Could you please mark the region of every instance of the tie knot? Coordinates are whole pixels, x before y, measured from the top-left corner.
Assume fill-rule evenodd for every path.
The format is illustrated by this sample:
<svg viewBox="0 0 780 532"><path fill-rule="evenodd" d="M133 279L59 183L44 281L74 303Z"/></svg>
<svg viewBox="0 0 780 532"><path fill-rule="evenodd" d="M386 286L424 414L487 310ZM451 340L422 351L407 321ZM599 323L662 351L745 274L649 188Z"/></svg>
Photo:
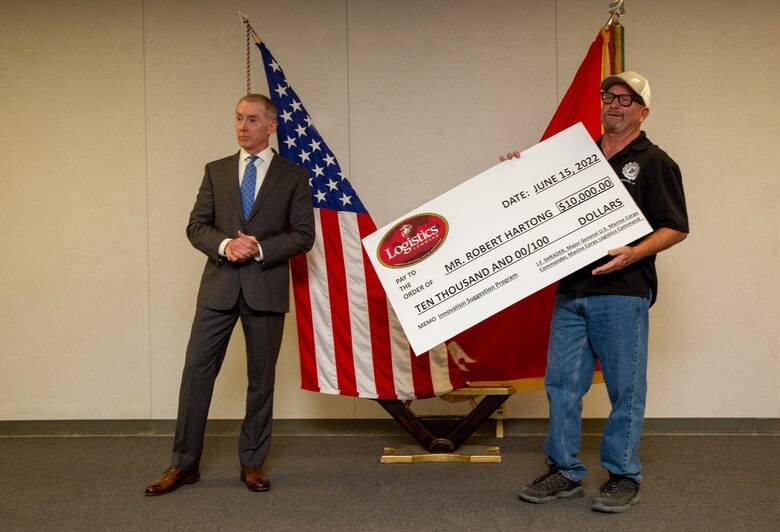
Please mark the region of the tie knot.
<svg viewBox="0 0 780 532"><path fill-rule="evenodd" d="M248 164L254 164L257 159L259 159L260 158L256 155L249 155L249 157L247 159Z"/></svg>

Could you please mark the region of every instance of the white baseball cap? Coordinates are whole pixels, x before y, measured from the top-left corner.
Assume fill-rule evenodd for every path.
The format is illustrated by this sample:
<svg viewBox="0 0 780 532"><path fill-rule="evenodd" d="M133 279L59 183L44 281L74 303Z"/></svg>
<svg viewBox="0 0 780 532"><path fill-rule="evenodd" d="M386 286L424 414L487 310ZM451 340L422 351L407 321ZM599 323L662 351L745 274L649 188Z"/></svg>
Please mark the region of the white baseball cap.
<svg viewBox="0 0 780 532"><path fill-rule="evenodd" d="M601 89L606 90L614 84L621 83L626 85L638 96L643 100L645 107L650 107L651 92L648 80L640 74L634 71L627 71L606 77L601 83Z"/></svg>

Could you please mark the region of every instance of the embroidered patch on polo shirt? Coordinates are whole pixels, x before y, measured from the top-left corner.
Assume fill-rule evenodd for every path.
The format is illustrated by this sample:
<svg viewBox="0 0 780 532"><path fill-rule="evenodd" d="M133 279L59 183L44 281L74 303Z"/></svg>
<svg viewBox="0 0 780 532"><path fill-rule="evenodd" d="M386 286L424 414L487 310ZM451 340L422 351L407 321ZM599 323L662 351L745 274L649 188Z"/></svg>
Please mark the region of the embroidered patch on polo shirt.
<svg viewBox="0 0 780 532"><path fill-rule="evenodd" d="M622 169L622 174L625 180L633 185L640 172L640 165L636 162L628 162Z"/></svg>

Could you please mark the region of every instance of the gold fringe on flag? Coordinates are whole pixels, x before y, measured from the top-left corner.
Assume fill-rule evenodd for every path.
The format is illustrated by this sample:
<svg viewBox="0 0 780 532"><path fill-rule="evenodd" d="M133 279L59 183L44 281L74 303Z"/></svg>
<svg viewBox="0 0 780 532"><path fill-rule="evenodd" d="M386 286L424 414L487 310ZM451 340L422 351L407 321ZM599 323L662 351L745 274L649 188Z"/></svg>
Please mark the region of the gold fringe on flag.
<svg viewBox="0 0 780 532"><path fill-rule="evenodd" d="M615 74L622 73L625 69L624 44L624 31L623 26L619 23L614 23L601 29L602 43L602 78Z"/></svg>

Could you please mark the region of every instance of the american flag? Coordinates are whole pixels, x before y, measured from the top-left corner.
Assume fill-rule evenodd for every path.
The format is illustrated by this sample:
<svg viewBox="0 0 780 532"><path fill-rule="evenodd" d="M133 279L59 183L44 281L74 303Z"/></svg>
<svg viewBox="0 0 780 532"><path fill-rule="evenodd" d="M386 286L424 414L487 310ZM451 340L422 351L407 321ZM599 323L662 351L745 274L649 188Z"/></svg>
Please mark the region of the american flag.
<svg viewBox="0 0 780 532"><path fill-rule="evenodd" d="M322 138L301 101L286 79L283 70L262 41L258 42L269 87L269 94L279 110L277 134L280 154L308 170L316 222L316 239L312 251L291 261L301 366L302 389L326 393L377 399L411 399L437 396L466 385L466 380L443 344L420 357L414 355L361 244L362 238L376 231L375 225L334 155Z"/></svg>

